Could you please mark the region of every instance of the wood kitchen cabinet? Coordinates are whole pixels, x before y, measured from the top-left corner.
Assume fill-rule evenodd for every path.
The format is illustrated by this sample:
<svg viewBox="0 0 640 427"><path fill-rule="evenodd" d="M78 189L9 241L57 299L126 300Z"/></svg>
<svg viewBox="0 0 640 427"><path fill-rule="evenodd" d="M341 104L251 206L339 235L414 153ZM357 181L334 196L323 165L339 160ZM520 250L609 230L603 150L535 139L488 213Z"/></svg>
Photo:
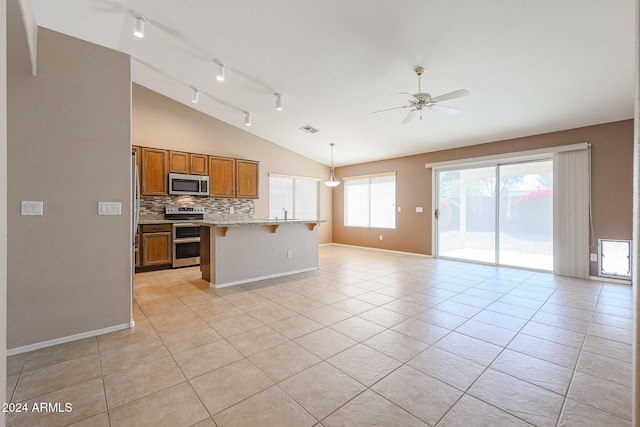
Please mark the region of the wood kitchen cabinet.
<svg viewBox="0 0 640 427"><path fill-rule="evenodd" d="M142 232L142 239L141 244L142 256L141 265L142 267L172 264L172 224L145 224L141 226Z"/></svg>
<svg viewBox="0 0 640 427"><path fill-rule="evenodd" d="M209 156L200 154L195 154L191 153L190 156L190 173L196 175L209 175Z"/></svg>
<svg viewBox="0 0 640 427"><path fill-rule="evenodd" d="M174 173L178 173L189 174L190 154L183 152L169 151L169 172Z"/></svg>
<svg viewBox="0 0 640 427"><path fill-rule="evenodd" d="M247 160L237 160L236 161L236 198L258 198L258 166L259 162Z"/></svg>
<svg viewBox="0 0 640 427"><path fill-rule="evenodd" d="M204 155L184 152L170 151L169 154L169 172L174 173L178 173L198 175L208 175L209 169L208 155Z"/></svg>
<svg viewBox="0 0 640 427"><path fill-rule="evenodd" d="M235 197L235 177L236 159L228 158L209 156L210 164L209 170L210 182L210 197L230 198Z"/></svg>
<svg viewBox="0 0 640 427"><path fill-rule="evenodd" d="M168 190L169 154L167 150L154 149L150 148L141 148L142 163L141 172L141 194L144 196L167 196Z"/></svg>

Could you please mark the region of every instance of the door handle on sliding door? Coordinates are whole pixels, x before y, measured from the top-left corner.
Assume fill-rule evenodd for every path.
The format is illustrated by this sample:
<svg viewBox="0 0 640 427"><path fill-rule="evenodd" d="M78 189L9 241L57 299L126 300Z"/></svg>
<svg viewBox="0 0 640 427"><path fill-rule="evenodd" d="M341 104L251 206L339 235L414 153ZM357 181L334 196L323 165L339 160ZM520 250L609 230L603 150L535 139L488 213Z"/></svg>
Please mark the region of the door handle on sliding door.
<svg viewBox="0 0 640 427"><path fill-rule="evenodd" d="M439 210L437 207L434 212L435 219L437 220L439 216Z"/></svg>

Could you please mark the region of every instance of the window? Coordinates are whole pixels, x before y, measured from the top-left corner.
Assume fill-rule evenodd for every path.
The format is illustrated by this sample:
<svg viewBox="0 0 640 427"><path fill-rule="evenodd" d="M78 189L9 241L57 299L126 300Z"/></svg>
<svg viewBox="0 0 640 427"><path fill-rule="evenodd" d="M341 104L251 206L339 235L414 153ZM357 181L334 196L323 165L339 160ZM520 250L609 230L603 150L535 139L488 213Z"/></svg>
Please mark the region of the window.
<svg viewBox="0 0 640 427"><path fill-rule="evenodd" d="M269 174L269 199L270 205L269 218L284 218L284 210L287 210L289 219L319 219L318 201L319 189L319 179L298 177L273 174Z"/></svg>
<svg viewBox="0 0 640 427"><path fill-rule="evenodd" d="M366 176L344 178L345 190L345 213L344 220L345 226L379 228L395 228L396 224L395 208L396 188L396 179L395 172Z"/></svg>

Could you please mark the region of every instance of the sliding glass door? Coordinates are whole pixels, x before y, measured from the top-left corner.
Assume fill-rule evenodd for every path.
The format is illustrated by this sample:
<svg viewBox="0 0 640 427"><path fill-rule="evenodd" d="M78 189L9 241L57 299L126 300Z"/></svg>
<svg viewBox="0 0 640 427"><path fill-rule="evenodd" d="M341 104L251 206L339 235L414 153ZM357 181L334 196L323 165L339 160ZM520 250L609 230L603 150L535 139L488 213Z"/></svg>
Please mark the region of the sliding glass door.
<svg viewBox="0 0 640 427"><path fill-rule="evenodd" d="M551 271L553 267L553 161L543 161L498 165L500 180L499 239L498 264Z"/></svg>
<svg viewBox="0 0 640 427"><path fill-rule="evenodd" d="M544 160L450 170L436 171L438 202L436 216L437 256L441 257L487 263L522 267L550 271L553 267L553 164L551 160Z"/></svg>
<svg viewBox="0 0 640 427"><path fill-rule="evenodd" d="M496 171L494 166L485 168L463 169L438 172L438 185L439 201L437 214L438 234L438 256L489 263L496 263L496 222L495 215L496 211L495 190Z"/></svg>

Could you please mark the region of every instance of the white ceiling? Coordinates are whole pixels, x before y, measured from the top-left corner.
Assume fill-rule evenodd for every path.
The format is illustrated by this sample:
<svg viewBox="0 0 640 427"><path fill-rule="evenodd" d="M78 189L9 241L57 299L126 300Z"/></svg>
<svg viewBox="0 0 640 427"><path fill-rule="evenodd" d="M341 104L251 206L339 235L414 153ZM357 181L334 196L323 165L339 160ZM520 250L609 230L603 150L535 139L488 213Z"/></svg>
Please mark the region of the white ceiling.
<svg viewBox="0 0 640 427"><path fill-rule="evenodd" d="M548 132L632 118L634 106L635 0L319 0L187 0L31 0L38 25L130 54L133 58L133 80L137 83L293 151L327 164L330 160L329 142L335 142L335 162L338 166ZM421 89L435 96L462 88L471 91L469 96L442 103L463 110L457 117L431 110L407 124L400 124L407 112L406 108L375 114L371 112L404 104L409 97L396 92L417 92L416 66L425 66ZM147 16L145 39L135 38L132 34L135 12ZM216 59L227 64L225 82L215 81ZM284 111L275 111L275 92L284 95ZM199 104L191 104L192 86L199 87L202 93ZM243 111L252 112L253 126L245 128ZM309 124L321 132L311 135L298 129Z"/></svg>

